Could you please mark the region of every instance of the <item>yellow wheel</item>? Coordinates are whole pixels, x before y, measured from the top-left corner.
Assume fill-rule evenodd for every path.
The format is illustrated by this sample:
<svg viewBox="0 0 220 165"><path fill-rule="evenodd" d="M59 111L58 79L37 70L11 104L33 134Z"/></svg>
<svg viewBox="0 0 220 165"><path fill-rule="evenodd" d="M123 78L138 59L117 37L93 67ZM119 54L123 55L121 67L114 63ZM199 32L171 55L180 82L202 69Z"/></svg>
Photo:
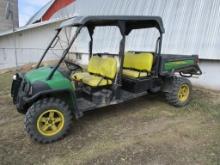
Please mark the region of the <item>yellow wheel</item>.
<svg viewBox="0 0 220 165"><path fill-rule="evenodd" d="M25 124L26 130L30 137L37 141L41 143L50 143L58 140L63 138L69 131L72 125L72 123L73 113L69 110L69 106L68 105L65 101L55 98L44 98L46 99L39 100L32 105L28 110L25 116Z"/></svg>
<svg viewBox="0 0 220 165"><path fill-rule="evenodd" d="M52 136L58 133L63 129L64 125L64 116L61 112L57 110L52 109L44 112L38 117L37 124L37 129L42 135L47 136Z"/></svg>
<svg viewBox="0 0 220 165"><path fill-rule="evenodd" d="M184 102L188 100L190 91L189 86L186 84L182 84L179 89L178 93L178 97L181 102Z"/></svg>
<svg viewBox="0 0 220 165"><path fill-rule="evenodd" d="M167 81L165 86L169 88L167 88L165 93L166 99L170 104L175 106L178 107L184 106L189 103L191 95L192 86L190 81L188 79L181 77L173 77Z"/></svg>

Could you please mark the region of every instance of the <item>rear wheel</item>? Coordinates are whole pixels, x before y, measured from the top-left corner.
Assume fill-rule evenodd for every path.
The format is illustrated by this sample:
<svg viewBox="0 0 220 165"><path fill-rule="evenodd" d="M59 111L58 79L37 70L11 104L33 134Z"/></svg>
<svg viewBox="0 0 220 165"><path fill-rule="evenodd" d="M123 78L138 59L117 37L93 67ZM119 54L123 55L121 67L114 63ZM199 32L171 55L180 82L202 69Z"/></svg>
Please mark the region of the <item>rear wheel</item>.
<svg viewBox="0 0 220 165"><path fill-rule="evenodd" d="M173 77L171 81L168 82L171 84L168 84L170 90L165 92L166 100L172 105L179 107L184 106L189 103L191 96L192 87L191 83L188 79L181 77Z"/></svg>
<svg viewBox="0 0 220 165"><path fill-rule="evenodd" d="M50 143L58 140L62 138L67 134L70 129L71 128L73 115L68 106L65 102L59 99L53 98L46 98L41 100L40 100L33 104L28 110L25 117L25 125L27 133L36 141L40 142L41 143Z"/></svg>

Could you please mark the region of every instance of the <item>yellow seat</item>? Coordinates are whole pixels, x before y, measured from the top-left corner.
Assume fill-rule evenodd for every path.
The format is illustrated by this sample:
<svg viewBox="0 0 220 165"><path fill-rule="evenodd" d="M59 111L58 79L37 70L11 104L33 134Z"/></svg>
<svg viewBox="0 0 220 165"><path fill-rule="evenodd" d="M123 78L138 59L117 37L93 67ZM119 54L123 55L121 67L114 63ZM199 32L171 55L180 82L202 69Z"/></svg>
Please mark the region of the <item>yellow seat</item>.
<svg viewBox="0 0 220 165"><path fill-rule="evenodd" d="M125 77L134 78L138 78L148 76L148 73L150 73L152 68L153 62L153 54L151 53L136 53L128 52L125 54L123 68L123 76Z"/></svg>
<svg viewBox="0 0 220 165"><path fill-rule="evenodd" d="M84 78L90 75L88 72L76 72L78 73L74 73L72 76L72 79L79 81L80 81Z"/></svg>
<svg viewBox="0 0 220 165"><path fill-rule="evenodd" d="M123 76L131 78L138 78L145 77L149 74L146 72L142 72L134 70L128 69L123 69Z"/></svg>
<svg viewBox="0 0 220 165"><path fill-rule="evenodd" d="M117 62L115 58L111 57L106 57L92 56L90 60L88 66L88 72L80 72L76 73L71 77L75 80L78 81L82 81L83 83L93 87L100 86L111 85L112 83L112 81L115 77L117 70Z"/></svg>
<svg viewBox="0 0 220 165"><path fill-rule="evenodd" d="M84 83L90 86L94 87L98 86L102 86L111 85L112 83L112 81L99 76L91 75L88 76L83 78L82 82L83 80L83 84Z"/></svg>

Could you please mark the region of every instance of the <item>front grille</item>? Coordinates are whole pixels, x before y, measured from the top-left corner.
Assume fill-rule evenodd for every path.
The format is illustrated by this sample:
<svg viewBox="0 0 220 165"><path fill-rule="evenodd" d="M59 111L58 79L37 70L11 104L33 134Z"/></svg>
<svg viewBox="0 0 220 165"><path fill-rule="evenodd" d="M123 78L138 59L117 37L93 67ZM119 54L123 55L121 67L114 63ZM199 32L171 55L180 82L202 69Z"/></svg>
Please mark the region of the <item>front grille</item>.
<svg viewBox="0 0 220 165"><path fill-rule="evenodd" d="M22 83L22 79L20 75L19 77L19 74L16 74L16 78L17 76L16 80L13 80L11 88L11 95L13 98L13 102L16 103L17 97L20 87L21 83Z"/></svg>

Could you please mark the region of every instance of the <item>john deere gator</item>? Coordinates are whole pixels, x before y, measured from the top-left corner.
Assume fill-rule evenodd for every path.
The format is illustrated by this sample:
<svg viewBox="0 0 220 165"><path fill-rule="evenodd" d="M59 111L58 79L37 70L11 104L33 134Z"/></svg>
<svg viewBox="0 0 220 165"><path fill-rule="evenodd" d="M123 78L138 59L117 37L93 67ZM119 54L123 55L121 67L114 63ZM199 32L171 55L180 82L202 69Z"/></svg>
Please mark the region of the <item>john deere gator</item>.
<svg viewBox="0 0 220 165"><path fill-rule="evenodd" d="M193 75L201 75L202 73L198 64L199 59L197 55L175 55L161 54L163 35L165 31L161 17L151 16L86 16L88 17L76 16L62 23L40 59L36 67L26 73L18 73L14 75L12 84L11 93L13 100L18 112L25 114L25 127L27 132L31 138L41 143L50 143L59 140L65 136L73 125L72 121L73 117L78 119L83 116L84 112L111 105L122 103L148 94L152 92L162 92L169 104L178 107L184 106L189 103L192 91L192 86L190 82L187 78ZM93 35L96 27L106 27L109 26L114 26L119 29L121 36L119 51L117 54L105 53L93 53ZM158 36L155 47L155 51L125 51L126 37L134 30L144 29L145 28L155 28L158 32ZM75 62L66 57L83 29L87 29L90 38L89 47L89 61L85 69ZM54 47L60 38L61 31L68 27L74 29L74 34L69 41L60 58L55 66L48 66L46 67L41 65L50 49ZM66 64L66 69L60 66Z"/></svg>

